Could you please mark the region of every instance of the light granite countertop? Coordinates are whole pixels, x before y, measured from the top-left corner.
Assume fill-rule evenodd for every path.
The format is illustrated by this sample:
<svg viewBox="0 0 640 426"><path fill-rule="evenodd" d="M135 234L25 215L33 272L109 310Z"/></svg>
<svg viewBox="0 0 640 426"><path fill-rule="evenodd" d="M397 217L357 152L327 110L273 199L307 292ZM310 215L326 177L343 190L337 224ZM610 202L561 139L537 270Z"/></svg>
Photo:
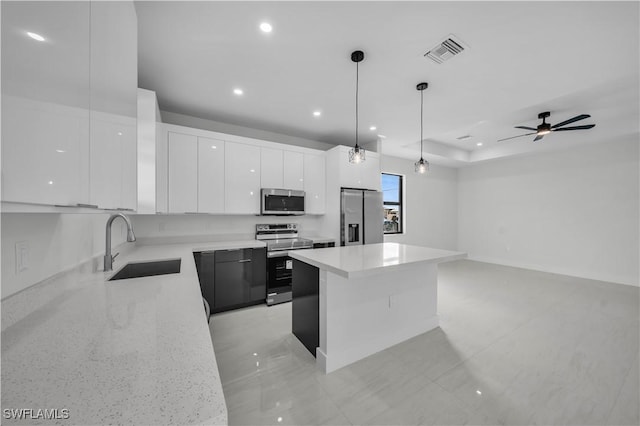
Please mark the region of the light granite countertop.
<svg viewBox="0 0 640 426"><path fill-rule="evenodd" d="M466 258L467 253L396 243L379 243L374 244L347 246L309 250L301 250L289 251L289 256L296 259L346 278L357 278L377 274L381 272L394 270L410 264L425 262L430 263L438 263Z"/></svg>
<svg viewBox="0 0 640 426"><path fill-rule="evenodd" d="M2 396L3 424L181 424L227 424L227 410L199 287L193 252L198 251L247 247L264 247L264 243L254 240L225 242L203 242L157 245L138 245L119 256L111 273L93 272L89 266L56 276L2 301ZM108 278L129 262L182 258L180 273L107 282ZM33 409L31 416L22 420L6 419L6 409ZM58 417L69 417L50 420L35 417L39 409L58 409Z"/></svg>

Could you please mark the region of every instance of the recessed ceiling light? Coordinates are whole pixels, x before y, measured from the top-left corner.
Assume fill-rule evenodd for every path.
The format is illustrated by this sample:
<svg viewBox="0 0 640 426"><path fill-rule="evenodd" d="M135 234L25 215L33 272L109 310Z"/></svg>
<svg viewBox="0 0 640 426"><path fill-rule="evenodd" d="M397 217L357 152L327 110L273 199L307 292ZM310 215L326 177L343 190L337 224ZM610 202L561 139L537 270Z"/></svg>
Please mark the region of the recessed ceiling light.
<svg viewBox="0 0 640 426"><path fill-rule="evenodd" d="M122 136L124 134L121 132L117 132L118 137L119 136Z"/></svg>
<svg viewBox="0 0 640 426"><path fill-rule="evenodd" d="M56 149L56 152L59 153L64 153L67 151L60 149Z"/></svg>
<svg viewBox="0 0 640 426"><path fill-rule="evenodd" d="M233 88L233 93L237 95L243 95L243 90L239 88L235 88L234 90Z"/></svg>
<svg viewBox="0 0 640 426"><path fill-rule="evenodd" d="M480 142L475 145L479 146L483 146L483 144L484 143Z"/></svg>
<svg viewBox="0 0 640 426"><path fill-rule="evenodd" d="M318 117L322 116L321 115L321 111L314 111L313 114L313 116Z"/></svg>
<svg viewBox="0 0 640 426"><path fill-rule="evenodd" d="M373 131L377 129L377 127L376 126L372 126L368 129L372 131Z"/></svg>
<svg viewBox="0 0 640 426"><path fill-rule="evenodd" d="M386 139L386 136L381 134L378 134L377 136L382 139Z"/></svg>
<svg viewBox="0 0 640 426"><path fill-rule="evenodd" d="M211 145L211 149L217 149L217 146L213 145Z"/></svg>
<svg viewBox="0 0 640 426"><path fill-rule="evenodd" d="M53 185L54 182L52 181L48 181L49 186L50 185Z"/></svg>
<svg viewBox="0 0 640 426"><path fill-rule="evenodd" d="M41 42L46 40L45 39L43 36L42 36L36 33L31 32L27 32L27 35L33 39Z"/></svg>
<svg viewBox="0 0 640 426"><path fill-rule="evenodd" d="M268 33L272 32L273 28L272 25L266 22L262 22L259 27L262 32Z"/></svg>

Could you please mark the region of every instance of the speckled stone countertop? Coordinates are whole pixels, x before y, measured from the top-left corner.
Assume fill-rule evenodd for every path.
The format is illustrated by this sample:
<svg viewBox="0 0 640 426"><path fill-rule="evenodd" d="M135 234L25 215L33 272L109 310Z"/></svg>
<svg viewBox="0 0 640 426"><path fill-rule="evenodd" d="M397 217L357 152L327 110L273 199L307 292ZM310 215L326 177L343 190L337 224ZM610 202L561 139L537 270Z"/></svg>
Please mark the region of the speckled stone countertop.
<svg viewBox="0 0 640 426"><path fill-rule="evenodd" d="M133 424L148 425L227 424L227 410L205 314L193 256L193 251L265 246L260 241L245 241L151 245L136 246L119 256L114 265L114 272L92 272L90 266L57 276L2 301L2 424ZM107 282L110 277L128 262L182 258L180 273ZM8 419L6 410L33 409L28 418L22 420ZM36 418L40 409L57 409L57 419Z"/></svg>

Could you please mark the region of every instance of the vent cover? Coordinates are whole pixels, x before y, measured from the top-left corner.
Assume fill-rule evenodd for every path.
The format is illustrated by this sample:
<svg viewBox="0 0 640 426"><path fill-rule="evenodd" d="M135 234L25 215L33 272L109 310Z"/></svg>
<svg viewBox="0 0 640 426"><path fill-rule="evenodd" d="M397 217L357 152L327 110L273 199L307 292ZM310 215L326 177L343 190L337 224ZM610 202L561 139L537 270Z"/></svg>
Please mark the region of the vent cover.
<svg viewBox="0 0 640 426"><path fill-rule="evenodd" d="M465 44L458 39L454 35L449 35L446 39L428 51L424 56L430 59L439 64L444 62L463 52L466 48Z"/></svg>

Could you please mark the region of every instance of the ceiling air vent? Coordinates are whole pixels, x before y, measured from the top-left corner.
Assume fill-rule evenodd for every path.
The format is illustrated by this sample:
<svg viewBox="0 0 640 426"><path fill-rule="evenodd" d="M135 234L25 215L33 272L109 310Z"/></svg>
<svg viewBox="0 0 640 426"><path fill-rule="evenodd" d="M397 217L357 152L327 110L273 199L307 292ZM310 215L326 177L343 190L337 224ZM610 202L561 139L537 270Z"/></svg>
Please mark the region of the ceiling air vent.
<svg viewBox="0 0 640 426"><path fill-rule="evenodd" d="M464 51L466 47L464 43L459 40L452 35L449 35L448 37L436 46L429 50L424 56L430 59L439 64L440 64L452 58L456 55Z"/></svg>

